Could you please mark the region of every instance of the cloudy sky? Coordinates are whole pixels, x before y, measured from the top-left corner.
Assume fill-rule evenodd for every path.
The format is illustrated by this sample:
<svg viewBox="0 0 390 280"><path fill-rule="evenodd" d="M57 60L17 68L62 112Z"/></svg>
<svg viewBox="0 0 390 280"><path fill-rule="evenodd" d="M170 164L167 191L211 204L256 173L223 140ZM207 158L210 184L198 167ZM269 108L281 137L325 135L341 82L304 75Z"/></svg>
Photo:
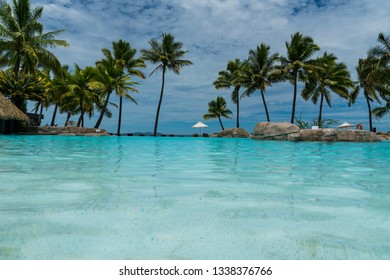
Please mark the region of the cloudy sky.
<svg viewBox="0 0 390 280"><path fill-rule="evenodd" d="M368 49L377 44L376 39L379 32L390 33L389 0L298 0L294 1L280 0L143 0L32 0L33 6L44 6L44 11L42 21L46 31L66 29L59 38L68 40L70 47L53 50L63 64L87 66L102 58L101 48L111 48L112 41L125 40L138 50L149 47L148 41L153 38L161 39L161 33L172 33L178 41L182 42L187 53L185 58L192 61L194 65L183 68L179 76L169 73L166 78L165 94L160 115L159 132L165 133L188 134L194 133L192 125L203 119L203 114L207 112L207 103L221 94L228 102L228 106L235 114L235 106L230 100L230 91L224 90L217 91L212 84L218 75L218 71L225 69L228 61L236 58L247 59L248 51L263 42L271 46L271 51L286 55L285 42L290 40L292 34L299 32L314 39L321 49L314 57L321 56L324 52L333 53L343 62L347 64L354 80L356 78L355 67L359 58L365 57ZM126 102L124 109L122 132L153 131L154 122L161 84L161 73L157 73L140 82L138 89L140 94L133 94L139 105ZM290 121L293 87L288 83L273 84L267 91L266 98L270 113L271 121ZM368 120L366 104L361 93L357 104L349 108L346 101L333 95L333 108L324 107L323 116L341 122L348 121L354 123L362 121L364 126L368 128ZM251 132L257 122L266 120L259 93L241 99L241 126ZM307 121L311 120L318 115L319 106L303 100L298 97L296 115ZM113 118L103 120L102 127L112 132L116 131L118 109L112 108ZM374 125L381 130L390 130L390 115L379 121L374 120ZM221 130L217 120L207 120L209 128L205 131L211 133ZM225 127L235 127L234 115L232 120L223 120ZM153 69L153 65L149 65L144 71L147 77ZM50 123L51 113L50 109L46 114L45 121ZM65 116L60 116L57 123L62 124ZM92 126L95 122L94 118L86 124Z"/></svg>

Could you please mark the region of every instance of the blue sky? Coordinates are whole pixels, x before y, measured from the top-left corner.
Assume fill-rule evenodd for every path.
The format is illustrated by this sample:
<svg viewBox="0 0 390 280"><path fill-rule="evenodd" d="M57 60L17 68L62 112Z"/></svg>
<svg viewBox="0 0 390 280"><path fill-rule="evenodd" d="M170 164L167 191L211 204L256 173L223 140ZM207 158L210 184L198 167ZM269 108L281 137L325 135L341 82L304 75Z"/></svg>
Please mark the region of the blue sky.
<svg viewBox="0 0 390 280"><path fill-rule="evenodd" d="M42 21L46 31L65 29L60 38L68 41L71 46L52 50L63 63L71 65L76 63L83 67L89 65L102 58L101 48L111 48L112 41L125 40L138 50L149 47L148 41L153 38L161 38L161 33L172 33L178 41L183 42L183 49L188 50L186 58L192 61L194 65L183 68L179 76L169 73L166 80L165 94L160 114L159 133L190 134L196 132L190 127L202 119L207 110L208 102L220 95L227 100L229 108L235 113L235 106L230 100L230 90L216 90L212 84L220 70L224 70L228 61L236 58L247 59L248 51L263 42L271 46L271 51L285 56L285 42L290 40L292 34L299 32L307 36L311 36L321 49L314 57L321 56L323 52L334 53L341 61L346 63L354 79L356 78L355 67L359 58L365 57L369 48L375 46L379 31L389 35L390 18L388 14L390 7L390 1L384 0L244 0L240 1L228 0L148 0L144 1L124 0L99 1L95 0L36 0L32 0L33 6L44 6ZM124 104L122 132L153 131L154 122L161 84L161 72L142 80L138 89L140 94L133 94L139 105L128 102ZM293 87L288 83L279 83L266 90L266 95L271 121L290 121ZM362 121L364 126L368 128L368 121L366 104L361 93L357 104L349 108L346 101L332 95L333 107L324 106L323 117L355 123ZM257 122L266 120L259 93L241 100L241 126L251 133ZM296 115L308 121L317 116L319 107L298 97ZM112 107L113 115L112 119L104 119L101 127L115 133L118 116L118 110ZM377 122L374 118L374 124L379 130L390 131L390 115ZM219 132L220 128L217 120L203 121L209 125L205 132ZM232 120L223 120L225 127L235 127L235 114ZM51 122L51 109L45 113L45 122ZM148 76L153 69L153 65L149 65L143 72ZM59 126L63 124L66 116L59 116L57 120ZM98 115L85 124L93 127Z"/></svg>

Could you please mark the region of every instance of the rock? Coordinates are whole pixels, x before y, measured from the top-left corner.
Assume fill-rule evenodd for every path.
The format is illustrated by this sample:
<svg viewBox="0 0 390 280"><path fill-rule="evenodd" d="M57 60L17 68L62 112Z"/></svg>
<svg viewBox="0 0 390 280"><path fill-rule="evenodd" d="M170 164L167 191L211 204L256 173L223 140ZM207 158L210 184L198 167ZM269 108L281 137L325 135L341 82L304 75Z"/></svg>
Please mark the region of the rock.
<svg viewBox="0 0 390 280"><path fill-rule="evenodd" d="M337 133L336 137L337 141L350 142L355 141L355 131L351 130L338 130Z"/></svg>
<svg viewBox="0 0 390 280"><path fill-rule="evenodd" d="M379 141L382 140L390 140L390 132L377 132L376 134Z"/></svg>
<svg viewBox="0 0 390 280"><path fill-rule="evenodd" d="M287 136L290 134L297 133L299 132L299 127L293 124L289 123L277 123L265 122L261 122L256 125L256 126L254 130L253 139L262 140L287 140Z"/></svg>
<svg viewBox="0 0 390 280"><path fill-rule="evenodd" d="M229 128L231 129L226 129L218 133L217 137L222 138L250 138L250 136L248 132L241 128Z"/></svg>
<svg viewBox="0 0 390 280"><path fill-rule="evenodd" d="M304 141L322 141L322 130L320 129L313 130L311 129L301 129L299 132L299 133L301 136L301 140Z"/></svg>
<svg viewBox="0 0 390 280"><path fill-rule="evenodd" d="M355 142L369 142L378 141L378 136L377 138L376 133L368 131L355 131Z"/></svg>
<svg viewBox="0 0 390 280"><path fill-rule="evenodd" d="M287 140L289 141L298 142L296 141L301 141L301 137L300 133L292 133L287 135Z"/></svg>
<svg viewBox="0 0 390 280"><path fill-rule="evenodd" d="M381 134L379 138L376 133L368 131L354 130L338 130L333 128L317 129L299 129L299 127L293 124L287 123L275 123L261 122L256 125L252 139L259 140L268 140L309 141L332 142L338 141L351 142L375 142L388 136L390 140L390 134Z"/></svg>

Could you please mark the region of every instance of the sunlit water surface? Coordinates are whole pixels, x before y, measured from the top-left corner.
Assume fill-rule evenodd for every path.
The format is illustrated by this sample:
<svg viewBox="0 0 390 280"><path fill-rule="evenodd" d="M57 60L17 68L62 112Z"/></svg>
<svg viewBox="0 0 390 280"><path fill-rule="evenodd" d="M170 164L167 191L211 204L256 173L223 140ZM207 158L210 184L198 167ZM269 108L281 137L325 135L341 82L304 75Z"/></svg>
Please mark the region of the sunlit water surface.
<svg viewBox="0 0 390 280"><path fill-rule="evenodd" d="M372 143L297 143L226 139L121 137L0 136L0 259L390 259L390 142Z"/></svg>

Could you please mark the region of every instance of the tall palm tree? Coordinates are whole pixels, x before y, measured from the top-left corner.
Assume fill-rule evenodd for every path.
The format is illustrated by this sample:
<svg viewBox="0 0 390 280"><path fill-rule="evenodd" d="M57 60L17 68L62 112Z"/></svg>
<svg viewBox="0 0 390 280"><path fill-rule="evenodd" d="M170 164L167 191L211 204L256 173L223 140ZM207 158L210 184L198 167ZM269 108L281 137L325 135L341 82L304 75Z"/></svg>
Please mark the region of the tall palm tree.
<svg viewBox="0 0 390 280"><path fill-rule="evenodd" d="M372 57L368 57L365 59L359 59L358 65L356 69L358 76L358 81L359 85L357 86L355 91L351 94L350 99L349 106L355 103L359 94L361 88L363 90L364 96L366 100L368 110L369 122L369 126L371 131L373 128L372 115L371 102L376 101L380 104L381 102L379 95L384 95L387 89L379 79L380 75L377 67L378 63L378 60Z"/></svg>
<svg viewBox="0 0 390 280"><path fill-rule="evenodd" d="M305 100L311 99L315 105L320 98L320 104L318 120L319 127L322 123L322 111L324 99L330 108L331 106L331 92L335 93L339 96L348 100L349 96L349 89L354 89L354 82L351 80L349 71L344 63L337 63L337 57L333 54L328 54L325 52L323 56L316 59L313 64L315 68L308 72L307 81L303 90L302 95Z"/></svg>
<svg viewBox="0 0 390 280"><path fill-rule="evenodd" d="M165 79L165 75L167 70L172 70L176 74L180 74L180 69L185 66L193 64L190 60L186 60L180 59L188 52L181 49L183 45L181 42L175 42L175 39L173 35L168 33L162 34L162 41L158 42L155 38L150 41L149 40L150 50L142 49L141 51L143 60L150 62L154 64L158 64L158 66L151 72L150 77L155 71L162 70L162 82L160 96L158 105L157 110L155 123L154 130L154 136L158 135L157 134L159 115L164 92Z"/></svg>
<svg viewBox="0 0 390 280"><path fill-rule="evenodd" d="M64 30L60 30L44 33L43 26L39 21L42 15L43 7L31 8L30 0L13 0L13 4L12 8L6 1L2 0L0 2L0 51L3 55L1 62L1 66L12 66L15 75L21 70L25 73L34 73L38 66L48 67L55 70L60 70L60 64L55 55L46 48L69 45L65 40L54 39L58 35Z"/></svg>
<svg viewBox="0 0 390 280"><path fill-rule="evenodd" d="M234 88L231 95L231 99L234 104L236 104L236 110L237 114L236 121L236 127L239 128L240 126L239 122L240 108L240 104L239 100L240 100L239 92L243 82L243 78L245 74L247 67L247 63L237 58L233 61L229 61L225 70L219 72L217 80L215 80L213 84L216 89L227 89Z"/></svg>
<svg viewBox="0 0 390 280"><path fill-rule="evenodd" d="M260 90L261 95L266 115L267 121L270 122L270 119L266 102L264 94L267 87L271 86L273 81L276 81L276 76L274 72L275 68L275 62L279 60L279 56L277 53L273 54L270 54L270 46L263 43L258 45L255 50L250 50L248 58L249 70L245 83L245 87L248 89L243 94L247 96L251 96L256 90Z"/></svg>
<svg viewBox="0 0 390 280"><path fill-rule="evenodd" d="M297 85L298 81L305 81L305 72L309 69L312 62L311 58L314 53L320 49L318 45L314 43L312 37L304 36L298 32L291 36L291 41L286 43L287 53L287 57L281 57L281 69L284 74L285 78L293 84L294 88L292 108L291 123L294 123L295 116L295 112L297 93Z"/></svg>
<svg viewBox="0 0 390 280"><path fill-rule="evenodd" d="M379 33L377 40L379 44L373 48L368 51L369 58L376 59L378 62L375 71L375 80L377 80L377 84L382 85L380 93L381 98L387 103L383 106L379 106L375 108L372 112L378 119L389 113L390 113L390 51L390 36L386 36L382 33Z"/></svg>
<svg viewBox="0 0 390 280"><path fill-rule="evenodd" d="M95 63L100 73L101 82L106 85L105 100L99 117L96 123L95 128L99 127L101 123L108 106L111 93L115 90L120 99L118 125L117 135L121 134L120 133L122 110L123 97L129 98L132 102L136 103L134 98L127 94L128 91L137 92L132 86L139 83L134 82L130 82L130 77L133 75L141 78L145 78L143 73L138 68L144 68L145 65L142 59L135 58L136 50L131 47L129 43L122 40L112 43L113 49L113 53L107 49L102 49L105 58ZM127 70L127 75L125 74L125 70Z"/></svg>
<svg viewBox="0 0 390 280"><path fill-rule="evenodd" d="M208 103L208 113L204 114L204 119L207 120L213 118L218 118L219 122L221 126L222 130L224 130L224 127L222 123L221 117L227 118L228 119L232 119L229 115L233 114L231 110L227 109L227 105L225 100L223 97L219 96L215 99Z"/></svg>
<svg viewBox="0 0 390 280"><path fill-rule="evenodd" d="M139 85L139 83L130 81L130 76L135 76L142 79L145 79L144 73L137 68L145 68L146 66L143 59L139 58L135 58L137 51L136 49L133 49L129 43L122 40L119 40L114 47L114 56L122 61L123 65L126 69L129 77L129 79L125 86L126 87L121 88L124 90L116 90L117 94L120 98L119 113L118 124L117 135L120 135L121 126L122 112L123 97L129 99L136 104L137 104L134 98L130 96L127 92L129 91L137 93L139 92L132 86L135 85Z"/></svg>

